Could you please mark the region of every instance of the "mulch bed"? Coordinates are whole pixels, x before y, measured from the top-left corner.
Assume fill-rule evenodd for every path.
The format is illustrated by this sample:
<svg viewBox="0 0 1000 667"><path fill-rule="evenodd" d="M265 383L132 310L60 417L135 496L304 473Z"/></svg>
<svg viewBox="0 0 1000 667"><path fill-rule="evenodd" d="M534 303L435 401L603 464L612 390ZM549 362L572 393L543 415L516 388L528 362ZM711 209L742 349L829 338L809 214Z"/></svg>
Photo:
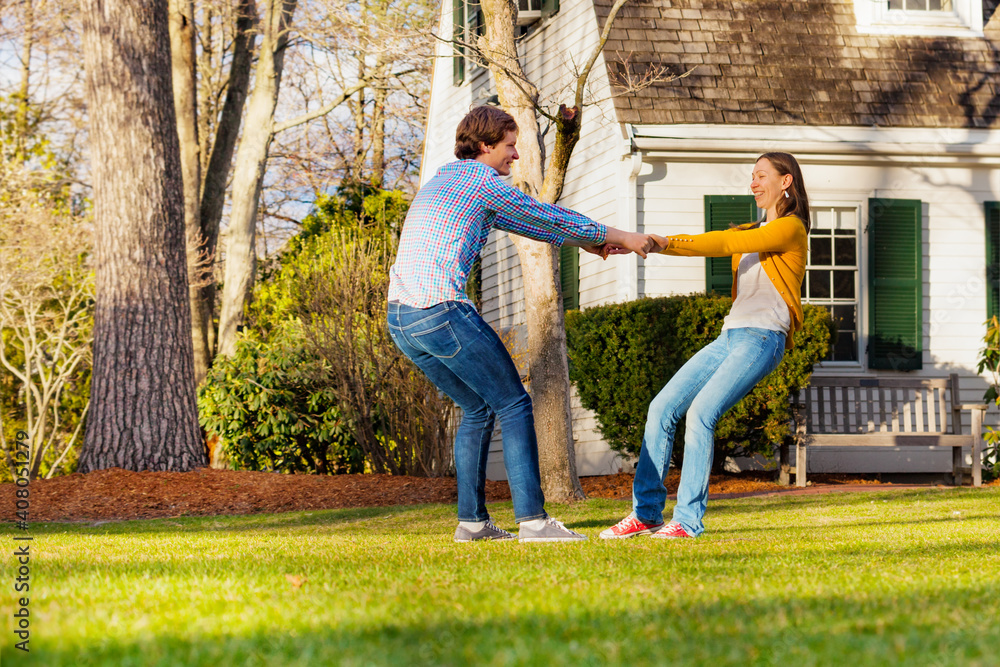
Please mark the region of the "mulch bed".
<svg viewBox="0 0 1000 667"><path fill-rule="evenodd" d="M454 503L458 497L454 478L427 478L381 475L290 475L260 472L201 469L189 472L134 472L115 468L84 474L77 473L47 480L36 480L30 484L30 522L106 521L191 516L243 514L432 503ZM777 485L769 472L712 475L709 494L716 498L777 493L816 492L823 490L870 488L880 482L847 475L810 475L811 486L803 491ZM588 497L622 499L631 497L632 474L620 473L615 475L582 478L581 482ZM14 521L15 487L12 483L0 484L0 507L11 508L0 520ZM486 498L490 501L510 500L507 483L488 481ZM667 482L668 493L675 494L679 475L672 470Z"/></svg>

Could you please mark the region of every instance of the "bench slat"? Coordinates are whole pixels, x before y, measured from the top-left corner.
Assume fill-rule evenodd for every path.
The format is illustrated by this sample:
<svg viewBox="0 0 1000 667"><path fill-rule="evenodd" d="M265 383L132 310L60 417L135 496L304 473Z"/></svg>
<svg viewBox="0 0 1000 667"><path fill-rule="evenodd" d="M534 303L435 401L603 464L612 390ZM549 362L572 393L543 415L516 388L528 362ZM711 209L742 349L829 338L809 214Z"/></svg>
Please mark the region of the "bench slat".
<svg viewBox="0 0 1000 667"><path fill-rule="evenodd" d="M859 388L859 391L863 392L865 396L865 410L868 416L867 421L867 432L873 432L875 429L873 400L871 388Z"/></svg>
<svg viewBox="0 0 1000 667"><path fill-rule="evenodd" d="M913 396L917 393L904 390L903 402L902 406L903 416L902 430L905 432L914 432L913 423Z"/></svg>
<svg viewBox="0 0 1000 667"><path fill-rule="evenodd" d="M929 389L927 392L927 431L931 433L935 433L940 430L937 426L936 421L937 413L934 408L934 389Z"/></svg>
<svg viewBox="0 0 1000 667"><path fill-rule="evenodd" d="M812 387L805 387L803 391L805 398L804 404L806 427L807 432L814 429L812 410Z"/></svg>
<svg viewBox="0 0 1000 667"><path fill-rule="evenodd" d="M925 390L919 388L916 392L916 429L919 433L924 431L924 401L923 401Z"/></svg>
<svg viewBox="0 0 1000 667"><path fill-rule="evenodd" d="M810 386L817 387L839 387L843 386L860 387L913 388L919 386L927 388L947 388L950 380L943 378L878 378L834 376L813 376L810 380Z"/></svg>
<svg viewBox="0 0 1000 667"><path fill-rule="evenodd" d="M948 433L948 406L944 399L944 388L938 390L938 430L944 433Z"/></svg>
<svg viewBox="0 0 1000 667"><path fill-rule="evenodd" d="M887 432L888 430L886 422L886 409L884 392L886 392L884 388L880 386L877 391L878 393L879 415L879 430L882 432Z"/></svg>
<svg viewBox="0 0 1000 667"><path fill-rule="evenodd" d="M946 434L908 434L896 433L854 434L832 433L805 434L803 445L809 446L826 445L849 446L935 446L950 447L968 445L970 440L969 436Z"/></svg>
<svg viewBox="0 0 1000 667"><path fill-rule="evenodd" d="M816 427L816 430L821 431L826 431L826 409L823 403L823 387L816 387L816 403L819 404L819 423Z"/></svg>

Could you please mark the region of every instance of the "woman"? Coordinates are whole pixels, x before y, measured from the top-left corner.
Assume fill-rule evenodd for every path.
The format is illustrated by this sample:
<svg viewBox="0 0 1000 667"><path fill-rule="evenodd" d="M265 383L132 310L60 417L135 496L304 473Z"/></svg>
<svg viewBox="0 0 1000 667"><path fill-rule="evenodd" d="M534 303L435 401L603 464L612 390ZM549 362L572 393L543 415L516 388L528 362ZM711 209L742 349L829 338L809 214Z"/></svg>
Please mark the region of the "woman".
<svg viewBox="0 0 1000 667"><path fill-rule="evenodd" d="M763 220L724 231L656 238L663 253L671 255L717 257L732 256L734 301L719 337L692 357L669 381L649 406L640 456L633 484L633 512L618 524L600 533L605 540L651 533L654 538L695 538L705 530L702 521L706 508L716 422L779 364L786 349L793 347L793 334L802 327L801 286L805 271L809 217L808 199L798 162L788 153L768 152L759 157L753 169L751 187L757 206L767 212ZM676 425L686 414L687 418L681 479L672 520L664 526L662 515L666 499L665 480L669 464Z"/></svg>

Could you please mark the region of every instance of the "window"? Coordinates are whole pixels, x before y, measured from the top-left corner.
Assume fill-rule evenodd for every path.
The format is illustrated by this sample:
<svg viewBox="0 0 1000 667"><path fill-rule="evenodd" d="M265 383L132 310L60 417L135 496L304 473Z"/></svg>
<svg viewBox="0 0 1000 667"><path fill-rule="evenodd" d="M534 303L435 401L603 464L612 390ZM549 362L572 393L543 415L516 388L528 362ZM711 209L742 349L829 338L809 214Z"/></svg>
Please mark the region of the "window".
<svg viewBox="0 0 1000 667"><path fill-rule="evenodd" d="M476 39L484 34L484 23L483 14L480 4L474 0L453 0L453 33L454 47L453 70L453 85L460 86L465 80L467 59L471 58L473 63L477 66L483 66L482 62L475 58L471 46L467 46L475 43Z"/></svg>
<svg viewBox="0 0 1000 667"><path fill-rule="evenodd" d="M809 254L802 289L802 302L824 307L829 311L837 329L837 339L825 361L859 363L859 318L860 298L858 209L854 207L818 207L811 210L811 227L809 235Z"/></svg>
<svg viewBox="0 0 1000 667"><path fill-rule="evenodd" d="M548 17L559 11L559 0L518 0L518 13L517 26L526 26Z"/></svg>
<svg viewBox="0 0 1000 667"><path fill-rule="evenodd" d="M474 43L476 38L484 34L484 15L478 0L452 0L453 38L454 42L453 73L453 85L458 86L462 85L466 77L466 61L474 57L471 47L465 45ZM518 0L518 15L519 37L526 33L527 27L559 11L559 0ZM483 67L485 63L477 59L473 59L474 66Z"/></svg>
<svg viewBox="0 0 1000 667"><path fill-rule="evenodd" d="M891 11L896 10L913 11L952 11L952 4L951 0L888 0L888 9Z"/></svg>
<svg viewBox="0 0 1000 667"><path fill-rule="evenodd" d="M528 25L538 20L542 17L542 0L518 0L518 14L517 25L521 26Z"/></svg>
<svg viewBox="0 0 1000 667"><path fill-rule="evenodd" d="M976 0L854 0L858 32L873 34L940 36L983 36L983 3Z"/></svg>

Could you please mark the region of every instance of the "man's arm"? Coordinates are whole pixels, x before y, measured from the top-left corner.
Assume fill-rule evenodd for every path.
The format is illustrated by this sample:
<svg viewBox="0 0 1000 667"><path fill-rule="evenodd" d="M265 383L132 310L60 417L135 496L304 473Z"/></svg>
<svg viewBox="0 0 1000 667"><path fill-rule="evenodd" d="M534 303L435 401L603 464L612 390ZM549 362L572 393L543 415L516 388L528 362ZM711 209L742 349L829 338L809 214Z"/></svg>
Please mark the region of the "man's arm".
<svg viewBox="0 0 1000 667"><path fill-rule="evenodd" d="M582 245L600 245L605 242L606 230L605 226L583 215L556 205L542 203L530 196L504 183L497 176L487 176L483 181L480 191L485 207L497 215L493 226L524 236L558 245L567 240L576 240Z"/></svg>
<svg viewBox="0 0 1000 667"><path fill-rule="evenodd" d="M572 210L552 204L544 204L495 178L487 177L480 192L484 196L487 209L496 212L495 227L524 236L558 245L565 244L584 248L588 252L606 257L605 246L613 244L637 253L643 257L657 245L649 235L626 232L602 224Z"/></svg>

